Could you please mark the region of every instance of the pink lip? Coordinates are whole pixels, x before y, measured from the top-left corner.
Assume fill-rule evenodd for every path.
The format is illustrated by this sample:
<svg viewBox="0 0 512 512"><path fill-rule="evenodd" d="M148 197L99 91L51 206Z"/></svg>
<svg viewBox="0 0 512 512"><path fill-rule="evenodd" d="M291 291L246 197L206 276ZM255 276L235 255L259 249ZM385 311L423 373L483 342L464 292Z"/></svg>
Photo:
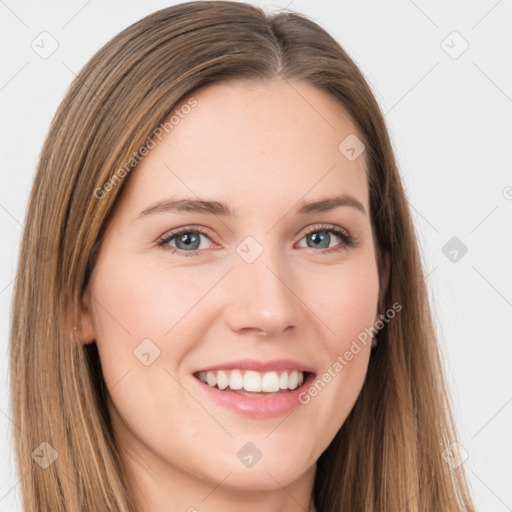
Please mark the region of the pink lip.
<svg viewBox="0 0 512 512"><path fill-rule="evenodd" d="M282 370L296 370L311 373L315 373L313 368L296 361L289 359L283 359L268 361L263 361L251 359L242 360L227 362L199 369L193 372L194 374L201 371L205 372L210 371L239 369L244 370L251 370L260 372L264 372Z"/></svg>

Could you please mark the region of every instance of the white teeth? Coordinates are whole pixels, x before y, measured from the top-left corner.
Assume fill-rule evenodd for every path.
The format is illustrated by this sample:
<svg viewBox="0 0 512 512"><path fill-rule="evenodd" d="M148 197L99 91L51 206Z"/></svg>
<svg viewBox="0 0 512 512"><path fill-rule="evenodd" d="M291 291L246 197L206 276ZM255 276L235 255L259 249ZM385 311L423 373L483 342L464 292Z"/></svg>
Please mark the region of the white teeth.
<svg viewBox="0 0 512 512"><path fill-rule="evenodd" d="M276 392L280 390L279 383L279 375L275 372L268 372L270 373L265 373L262 379L262 383L261 385L262 391L267 392Z"/></svg>
<svg viewBox="0 0 512 512"><path fill-rule="evenodd" d="M217 384L218 388L222 390L228 387L229 383L229 381L228 377L225 372L221 371L220 370L217 374Z"/></svg>
<svg viewBox="0 0 512 512"><path fill-rule="evenodd" d="M207 372L206 377L208 385L212 386L212 387L216 385L217 381L215 373L211 372Z"/></svg>
<svg viewBox="0 0 512 512"><path fill-rule="evenodd" d="M259 373L254 371L246 371L244 378L244 389L247 391L257 392L261 392L262 388L261 381L262 381L261 377Z"/></svg>
<svg viewBox="0 0 512 512"><path fill-rule="evenodd" d="M288 386L289 389L296 389L298 386L298 372L294 370L295 371L292 371L289 377Z"/></svg>
<svg viewBox="0 0 512 512"><path fill-rule="evenodd" d="M228 388L232 390L239 390L243 389L250 392L263 392L274 393L283 390L292 390L296 389L302 385L304 381L304 373L296 370L273 371L262 373L256 371L226 370L219 370L217 371L199 372L198 376L201 381L212 387L217 387L221 390Z"/></svg>
<svg viewBox="0 0 512 512"><path fill-rule="evenodd" d="M236 370L235 370L231 372L231 373L229 381L229 385L230 389L235 390L239 390L243 388L244 384L244 379L240 371Z"/></svg>
<svg viewBox="0 0 512 512"><path fill-rule="evenodd" d="M288 374L287 372L283 372L280 377L279 386L280 384L280 389L288 389Z"/></svg>

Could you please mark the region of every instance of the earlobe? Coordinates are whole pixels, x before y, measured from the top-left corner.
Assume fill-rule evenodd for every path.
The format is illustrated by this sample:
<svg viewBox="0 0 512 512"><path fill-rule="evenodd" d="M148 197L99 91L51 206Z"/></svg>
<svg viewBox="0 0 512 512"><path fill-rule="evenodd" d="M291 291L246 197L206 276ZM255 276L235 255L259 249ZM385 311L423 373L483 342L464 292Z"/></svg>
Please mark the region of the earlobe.
<svg viewBox="0 0 512 512"><path fill-rule="evenodd" d="M75 329L75 337L80 340L81 343L86 344L94 342L96 337L91 305L91 296L87 287L82 296L80 304L80 317L81 329Z"/></svg>

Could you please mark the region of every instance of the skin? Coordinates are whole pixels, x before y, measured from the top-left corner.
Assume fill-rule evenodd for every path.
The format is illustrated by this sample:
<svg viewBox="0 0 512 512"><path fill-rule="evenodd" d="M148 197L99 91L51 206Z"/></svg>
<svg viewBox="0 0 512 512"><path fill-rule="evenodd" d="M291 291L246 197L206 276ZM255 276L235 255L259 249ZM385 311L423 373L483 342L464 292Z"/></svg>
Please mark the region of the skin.
<svg viewBox="0 0 512 512"><path fill-rule="evenodd" d="M83 298L82 326L84 343L96 341L109 394L109 410L125 469L143 512L184 511L303 511L309 508L317 461L349 414L364 382L371 350L369 342L310 402L279 418L250 418L225 409L202 393L191 372L209 365L245 358L265 360L289 358L309 364L320 377L349 347L358 334L378 320L378 275L374 242L369 213L369 197L364 155L351 162L337 149L341 141L357 131L352 121L326 94L307 82L274 80L261 83L243 80L206 86L193 94L199 104L148 153L129 177L102 244L96 265ZM223 201L240 214L231 218L193 212L160 212L137 218L149 205L172 196ZM176 252L157 245L157 239L172 229L193 226L207 229L196 255L186 256L186 249ZM342 194L350 194L364 206L366 214L350 206L301 216L293 211L299 203ZM325 247L306 236L306 228L323 224L342 227L359 242L351 249L333 232ZM160 349L160 355L147 367L134 356L134 349L148 337ZM249 265L235 249L249 235L263 248L263 253ZM235 455L249 441L263 454L260 462L247 469ZM326 246L342 250L326 252ZM178 247L176 239L167 245Z"/></svg>

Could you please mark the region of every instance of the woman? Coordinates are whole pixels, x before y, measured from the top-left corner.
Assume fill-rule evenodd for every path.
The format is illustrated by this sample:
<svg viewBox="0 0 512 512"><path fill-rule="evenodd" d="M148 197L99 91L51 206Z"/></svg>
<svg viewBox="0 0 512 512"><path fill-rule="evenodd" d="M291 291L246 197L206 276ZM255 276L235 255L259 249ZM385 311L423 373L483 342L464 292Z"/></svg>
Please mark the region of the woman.
<svg viewBox="0 0 512 512"><path fill-rule="evenodd" d="M186 3L161 10L132 25L106 44L79 73L55 116L42 153L30 200L16 281L11 344L12 398L17 454L25 510L95 511L232 510L392 511L473 511L456 445L413 224L381 112L362 74L336 41L311 20L294 13L268 15L249 4L215 1Z"/></svg>

